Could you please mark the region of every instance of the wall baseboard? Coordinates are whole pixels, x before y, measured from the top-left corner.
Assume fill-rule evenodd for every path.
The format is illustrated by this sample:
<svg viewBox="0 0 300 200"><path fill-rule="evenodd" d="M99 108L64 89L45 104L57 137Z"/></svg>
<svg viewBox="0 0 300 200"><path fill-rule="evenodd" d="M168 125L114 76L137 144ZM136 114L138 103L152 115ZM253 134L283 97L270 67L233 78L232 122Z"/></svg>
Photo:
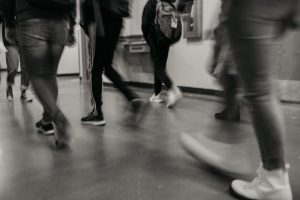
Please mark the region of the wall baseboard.
<svg viewBox="0 0 300 200"><path fill-rule="evenodd" d="M64 74L59 74L56 76L61 77L72 77L76 76L77 77L78 76L79 78L79 73L68 73ZM7 69L0 69L0 72L7 72ZM18 71L17 74L20 74L22 72Z"/></svg>

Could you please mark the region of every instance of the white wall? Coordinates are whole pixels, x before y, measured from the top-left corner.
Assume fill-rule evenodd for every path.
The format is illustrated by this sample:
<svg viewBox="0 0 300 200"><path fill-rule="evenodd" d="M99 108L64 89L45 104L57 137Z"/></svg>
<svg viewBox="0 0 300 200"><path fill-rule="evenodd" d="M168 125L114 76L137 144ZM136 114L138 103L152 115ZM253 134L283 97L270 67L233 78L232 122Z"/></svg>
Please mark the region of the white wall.
<svg viewBox="0 0 300 200"><path fill-rule="evenodd" d="M146 4L147 0L131 0L131 17L124 20L124 27L123 31L122 36L136 35L140 35L142 34L141 29L141 22L143 9L145 4Z"/></svg>
<svg viewBox="0 0 300 200"><path fill-rule="evenodd" d="M176 44L171 48L168 61L168 71L178 85L183 86L200 88L211 89L218 89L219 87L215 82L215 81L207 72L207 65L210 60L212 52L213 41L205 39L208 33L213 29L217 22L216 20L220 6L220 0L203 0L203 17L202 21L203 25L204 40L196 42L189 42L185 39L183 39L177 44Z"/></svg>
<svg viewBox="0 0 300 200"><path fill-rule="evenodd" d="M58 74L62 75L63 74L79 74L80 70L80 59L79 52L80 54L79 48L79 44L80 32L79 27L76 26L75 30L76 38L77 41L75 45L71 47L65 47L65 48L60 61L58 70Z"/></svg>

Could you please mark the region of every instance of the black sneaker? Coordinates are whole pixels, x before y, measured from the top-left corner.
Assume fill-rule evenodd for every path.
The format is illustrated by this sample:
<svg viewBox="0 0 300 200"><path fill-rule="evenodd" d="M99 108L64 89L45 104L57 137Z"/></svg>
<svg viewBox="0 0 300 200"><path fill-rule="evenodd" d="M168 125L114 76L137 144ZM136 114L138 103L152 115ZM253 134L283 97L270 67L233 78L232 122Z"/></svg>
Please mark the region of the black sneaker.
<svg viewBox="0 0 300 200"><path fill-rule="evenodd" d="M39 121L35 124L35 125L39 133L46 135L53 135L54 133L54 127L52 123L43 123L43 121L41 120Z"/></svg>
<svg viewBox="0 0 300 200"><path fill-rule="evenodd" d="M229 111L226 107L226 109L219 113L217 113L215 114L215 118L219 120L229 121L236 122L240 122L240 112L238 111L233 111L229 112Z"/></svg>
<svg viewBox="0 0 300 200"><path fill-rule="evenodd" d="M13 101L13 94L12 87L13 86L9 85L8 84L6 92L8 101Z"/></svg>
<svg viewBox="0 0 300 200"><path fill-rule="evenodd" d="M64 115L62 114L64 113L58 113L58 114L55 119L55 124L57 128L57 130L54 135L54 147L57 149L62 149L66 147L68 147L69 142L70 144L71 136L71 127L68 121Z"/></svg>
<svg viewBox="0 0 300 200"><path fill-rule="evenodd" d="M147 107L147 102L145 100L141 99L135 99L131 101L131 105L130 109L132 113L132 116L131 114L130 119L126 119L131 121L131 123L136 124L138 124L143 118L145 114Z"/></svg>
<svg viewBox="0 0 300 200"><path fill-rule="evenodd" d="M96 115L92 112L90 113L86 116L82 118L81 119L81 123L87 125L102 126L103 126L107 123L105 121L102 113L97 115Z"/></svg>

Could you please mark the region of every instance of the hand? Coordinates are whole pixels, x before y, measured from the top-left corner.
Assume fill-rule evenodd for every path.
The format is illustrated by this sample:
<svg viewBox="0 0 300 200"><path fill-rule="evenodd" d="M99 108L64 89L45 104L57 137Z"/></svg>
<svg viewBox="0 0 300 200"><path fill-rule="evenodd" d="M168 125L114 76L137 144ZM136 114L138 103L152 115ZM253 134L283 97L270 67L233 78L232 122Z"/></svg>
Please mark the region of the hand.
<svg viewBox="0 0 300 200"><path fill-rule="evenodd" d="M75 32L69 32L67 46L71 47L75 45L76 41L76 39L74 33Z"/></svg>
<svg viewBox="0 0 300 200"><path fill-rule="evenodd" d="M16 38L16 33L14 28L5 27L5 31L4 35L5 34L4 36L6 41L10 44L15 44Z"/></svg>

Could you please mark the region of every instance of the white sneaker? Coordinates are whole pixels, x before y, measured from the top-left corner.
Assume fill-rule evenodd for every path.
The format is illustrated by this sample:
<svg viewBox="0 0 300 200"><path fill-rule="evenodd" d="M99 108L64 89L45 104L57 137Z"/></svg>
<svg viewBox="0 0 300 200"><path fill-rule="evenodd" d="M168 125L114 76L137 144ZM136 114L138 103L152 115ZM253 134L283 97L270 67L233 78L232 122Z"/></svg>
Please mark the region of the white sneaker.
<svg viewBox="0 0 300 200"><path fill-rule="evenodd" d="M167 108L170 108L175 106L179 101L182 97L183 96L181 92L178 87L175 86L175 87L169 90L168 93L168 99Z"/></svg>
<svg viewBox="0 0 300 200"><path fill-rule="evenodd" d="M162 103L163 101L163 100L160 96L160 94L156 95L154 94L150 97L149 101L153 103Z"/></svg>
<svg viewBox="0 0 300 200"><path fill-rule="evenodd" d="M264 169L261 165L257 172L258 176L252 182L248 182L240 180L233 181L230 188L233 195L243 199L256 200L292 200L292 193L287 170L282 169L269 171Z"/></svg>
<svg viewBox="0 0 300 200"><path fill-rule="evenodd" d="M249 174L253 172L253 168L250 162L247 158L248 157L247 152L247 147L243 144L237 145L227 144L219 142L198 134L197 139L186 133L181 133L179 140L183 148L186 152L197 160L214 169L220 173L229 176L244 175Z"/></svg>

